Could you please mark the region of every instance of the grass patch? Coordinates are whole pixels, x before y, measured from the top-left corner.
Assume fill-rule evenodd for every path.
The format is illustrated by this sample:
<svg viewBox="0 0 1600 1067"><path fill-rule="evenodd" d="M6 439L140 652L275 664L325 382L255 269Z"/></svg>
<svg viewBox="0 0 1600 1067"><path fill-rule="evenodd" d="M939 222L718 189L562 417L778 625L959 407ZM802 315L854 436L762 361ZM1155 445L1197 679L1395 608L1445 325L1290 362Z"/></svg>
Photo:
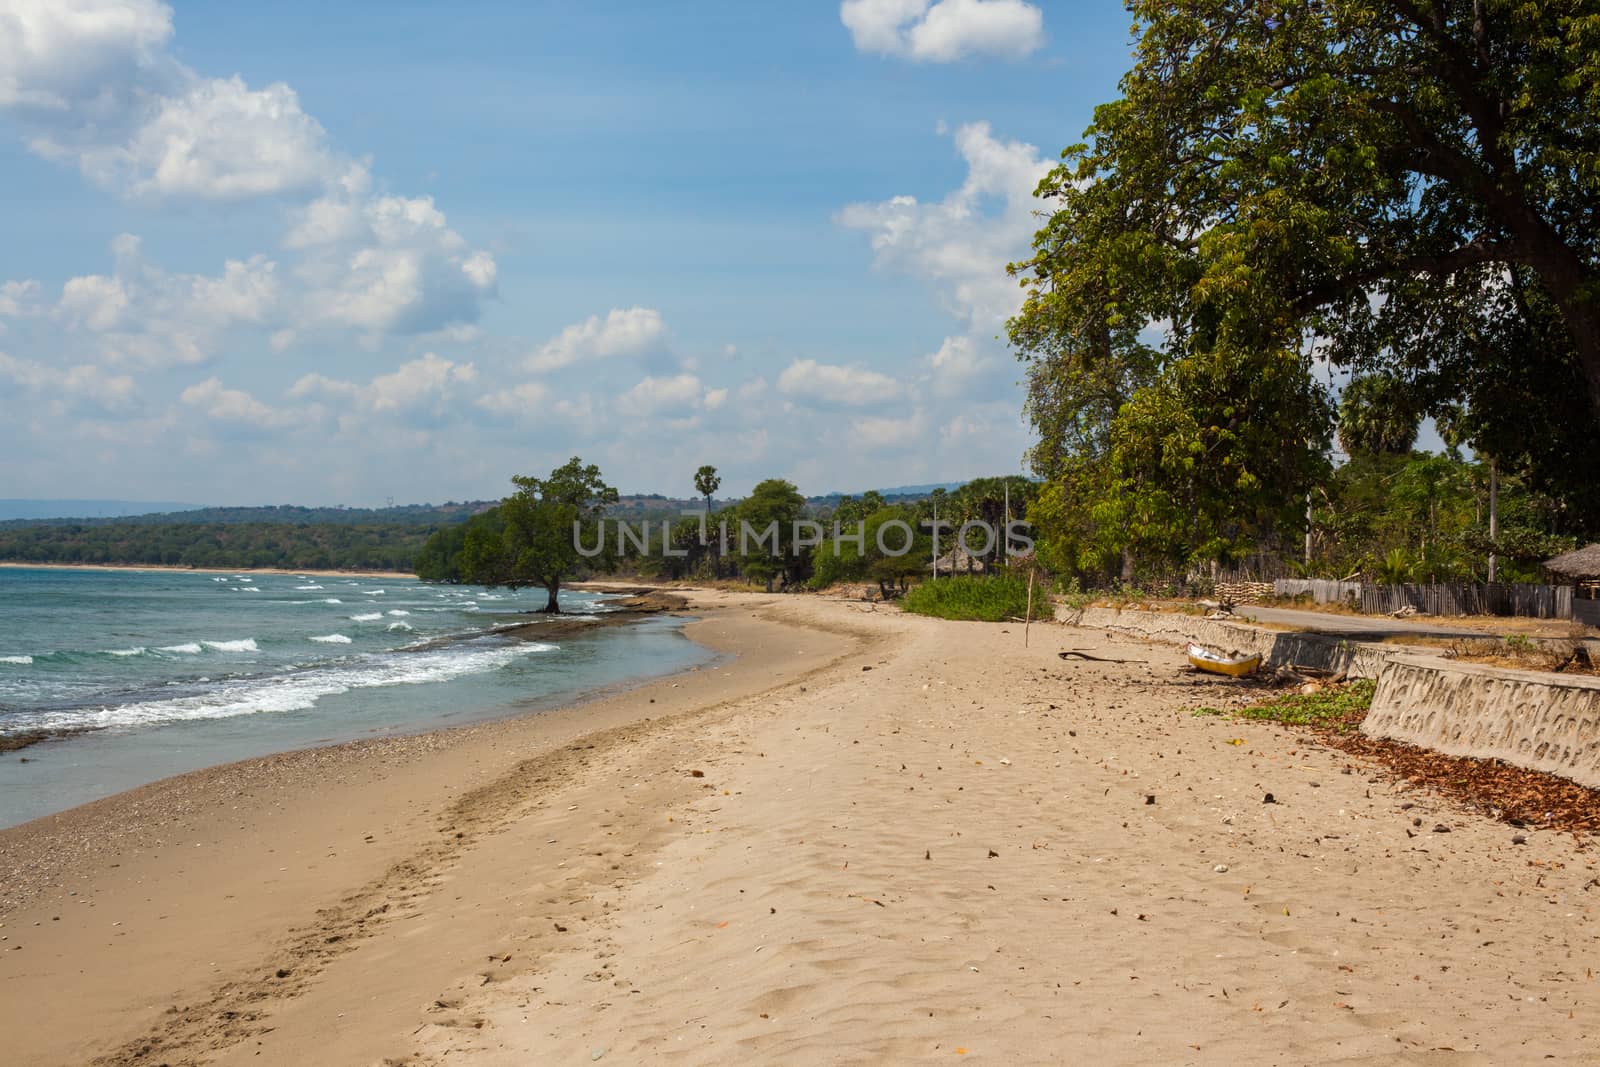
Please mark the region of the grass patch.
<svg viewBox="0 0 1600 1067"><path fill-rule="evenodd" d="M1294 692L1235 709L1200 707L1193 712L1198 716L1224 716L1300 726L1323 726L1346 731L1354 729L1369 710L1376 683L1370 679L1357 679L1350 682L1311 693Z"/></svg>
<svg viewBox="0 0 1600 1067"><path fill-rule="evenodd" d="M1007 619L1024 617L1028 604L1028 583L1024 578L1008 575L990 576L955 576L922 582L910 591L904 600L904 609L910 612L951 620L1000 622Z"/></svg>

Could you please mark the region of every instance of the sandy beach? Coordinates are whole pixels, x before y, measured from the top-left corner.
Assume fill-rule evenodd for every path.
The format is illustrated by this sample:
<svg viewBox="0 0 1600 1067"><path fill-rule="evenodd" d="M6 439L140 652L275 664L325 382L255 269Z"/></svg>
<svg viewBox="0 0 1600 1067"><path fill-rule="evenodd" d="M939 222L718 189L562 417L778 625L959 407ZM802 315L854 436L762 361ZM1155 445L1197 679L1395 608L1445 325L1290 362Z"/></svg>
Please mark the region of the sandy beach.
<svg viewBox="0 0 1600 1067"><path fill-rule="evenodd" d="M984 1062L1001 1063L1492 1063L1584 1060L1600 1045L1600 876L1595 848L1564 834L1515 832L1279 727L1189 714L1225 684L1184 672L1180 649L1070 627L1002 624L946 623L836 599L690 591L691 637L724 654L710 665L567 709L443 732L309 750L189 774L0 833L0 1020L9 1062L419 1064ZM1083 650L1103 660L1059 660L1061 649Z"/></svg>

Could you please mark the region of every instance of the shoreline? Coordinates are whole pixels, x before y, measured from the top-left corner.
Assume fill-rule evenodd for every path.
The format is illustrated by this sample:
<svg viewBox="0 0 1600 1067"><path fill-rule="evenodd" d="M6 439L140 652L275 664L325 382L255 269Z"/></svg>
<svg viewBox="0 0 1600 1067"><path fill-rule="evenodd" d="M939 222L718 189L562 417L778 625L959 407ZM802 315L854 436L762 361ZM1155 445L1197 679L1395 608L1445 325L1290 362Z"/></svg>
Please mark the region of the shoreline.
<svg viewBox="0 0 1600 1067"><path fill-rule="evenodd" d="M0 569L34 570L96 571L146 573L246 574L255 575L294 576L300 575L330 577L403 579L419 580L414 572L375 570L339 570L260 568L225 568L152 564L50 563L43 563L19 561L0 561Z"/></svg>
<svg viewBox="0 0 1600 1067"><path fill-rule="evenodd" d="M1600 999L1584 971L1595 963L1597 855L1567 835L1508 828L1281 726L1193 715L1230 683L1187 673L1181 650L1068 626L991 624L942 622L850 602L706 590L688 593L691 636L724 658L588 704L429 734L296 752L171 780L0 834L0 886L31 878L31 902L0 917L0 1022L20 1063L336 1063L903 1062L971 1054L998 1062L1374 1062L1434 1058L1447 1045L1465 1063L1582 1059L1600 1034ZM1063 662L1063 647L1103 657Z"/></svg>
<svg viewBox="0 0 1600 1067"><path fill-rule="evenodd" d="M527 642L538 642L553 638L579 637L657 617L677 614L685 608L688 600L684 596L642 587L607 590L622 595L603 613L572 615L539 615L537 621L504 623L485 632L446 635L409 647L406 651L422 651L440 648L489 636ZM94 735L116 727L67 726L56 728L37 728L14 733L0 733L0 756L21 751L42 744ZM514 709L509 715L519 714Z"/></svg>
<svg viewBox="0 0 1600 1067"><path fill-rule="evenodd" d="M811 654L772 665L762 661L772 643L793 644L793 628L756 619L732 628L730 607L702 602L684 635L718 654L710 663L635 683L606 687L555 708L527 703L501 718L414 733L362 739L238 761L180 774L0 831L0 1024L22 1062L77 1063L103 1056L122 1062L115 1045L162 1021L168 1004L198 997L219 974L252 972L248 960L274 951L287 934L356 892L390 892L393 872L450 856L467 840L459 825L499 823L505 815L478 795L533 765L565 765L579 752L649 734L656 724L693 715L718 702L748 697L821 668L856 649L855 640L801 630ZM72 921L109 910L126 917L112 921L135 945L103 940L102 925ZM58 961L46 976L33 969L46 959Z"/></svg>

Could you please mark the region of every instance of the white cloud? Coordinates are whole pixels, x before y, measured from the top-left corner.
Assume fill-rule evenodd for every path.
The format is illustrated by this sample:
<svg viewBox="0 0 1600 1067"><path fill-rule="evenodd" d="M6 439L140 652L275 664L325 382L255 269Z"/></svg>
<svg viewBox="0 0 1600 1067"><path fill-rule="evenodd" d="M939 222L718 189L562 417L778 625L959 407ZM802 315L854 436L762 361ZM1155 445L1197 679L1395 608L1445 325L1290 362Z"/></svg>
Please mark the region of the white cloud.
<svg viewBox="0 0 1600 1067"><path fill-rule="evenodd" d="M0 283L0 316L16 317L34 314L39 310L41 287L36 280L19 280Z"/></svg>
<svg viewBox="0 0 1600 1067"><path fill-rule="evenodd" d="M899 399L901 387L893 378L866 368L824 364L808 359L793 361L778 377L778 389L788 397L816 405L861 407L879 405Z"/></svg>
<svg viewBox="0 0 1600 1067"><path fill-rule="evenodd" d="M171 51L172 11L154 0L0 0L0 110L15 118L33 152L75 165L91 180L125 196L172 201L235 201L283 196L298 202L283 244L303 257L291 266L299 288L291 301L297 325L364 330L370 340L388 332L419 333L476 321L482 302L496 294L497 266L490 252L470 248L429 198L374 194L367 165L333 148L323 127L302 109L297 92L281 82L253 89L240 77L205 77L177 60ZM79 296L100 301L101 323L122 313L90 281Z"/></svg>
<svg viewBox="0 0 1600 1067"><path fill-rule="evenodd" d="M969 56L984 55L1019 58L1035 52L1043 43L1043 14L1037 6L1017 0L919 0L843 0L839 13L858 50L922 61L949 62Z"/></svg>
<svg viewBox="0 0 1600 1067"><path fill-rule="evenodd" d="M622 356L643 354L660 345L667 331L658 310L636 306L628 309L613 309L603 319L597 315L567 327L533 353L526 362L527 369L536 373L548 372L581 362Z"/></svg>
<svg viewBox="0 0 1600 1067"><path fill-rule="evenodd" d="M477 367L471 362L460 363L445 359L431 352L418 359L407 362L391 373L380 375L363 384L329 378L320 374L306 374L291 387L289 396L299 399L320 397L373 414L426 411L442 414L455 393L456 387L472 385L478 379Z"/></svg>
<svg viewBox="0 0 1600 1067"><path fill-rule="evenodd" d="M294 273L306 290L306 312L312 321L382 333L424 333L472 323L482 300L496 291L497 266L489 252L471 250L430 197L372 196L365 168L351 167L325 194L300 212L284 243L305 256Z"/></svg>
<svg viewBox="0 0 1600 1067"><path fill-rule="evenodd" d="M852 421L849 438L856 447L872 451L901 449L925 442L927 423L924 413L919 410L906 417L880 416L865 416Z"/></svg>
<svg viewBox="0 0 1600 1067"><path fill-rule="evenodd" d="M993 361L982 352L980 344L969 336L959 335L945 338L939 349L925 359L934 392L944 397L964 396Z"/></svg>
<svg viewBox="0 0 1600 1067"><path fill-rule="evenodd" d="M301 109L297 94L282 82L251 91L238 76L196 81L180 96L163 99L155 112L126 144L82 150L79 163L90 177L110 187L122 183L132 194L233 201L319 187L336 166L323 127Z"/></svg>
<svg viewBox="0 0 1600 1067"><path fill-rule="evenodd" d="M547 388L540 383L528 382L506 387L479 397L476 401L477 405L490 413L504 417L531 418L538 414L548 394Z"/></svg>
<svg viewBox="0 0 1600 1067"><path fill-rule="evenodd" d="M94 365L81 364L59 369L0 353L0 377L33 394L45 396L52 405L52 413L60 414L69 409L88 407L111 413L127 413L136 409L137 389L131 376L109 374Z"/></svg>
<svg viewBox="0 0 1600 1067"><path fill-rule="evenodd" d="M170 7L155 0L125 0L115 3L92 0L7 0L5 12L0 12L0 108L59 114L79 110L104 119L128 104L117 98L117 91L133 84L160 66L161 51L172 32Z"/></svg>
<svg viewBox="0 0 1600 1067"><path fill-rule="evenodd" d="M242 424L261 429L277 428L294 420L291 414L279 411L260 401L244 391L226 388L215 376L187 388L180 394L180 400L185 404L195 408L213 420Z"/></svg>
<svg viewBox="0 0 1600 1067"><path fill-rule="evenodd" d="M1032 144L995 139L987 122L961 126L955 133L955 145L967 163L968 175L961 186L937 203L922 203L912 196L897 196L883 202L850 204L838 214L838 224L869 233L878 264L933 280L952 313L968 320L975 331L994 331L1021 307L1021 289L1005 272L1006 264L1026 257L1032 237L1039 226L1033 190L1051 167Z"/></svg>
<svg viewBox="0 0 1600 1067"><path fill-rule="evenodd" d="M71 334L87 334L90 353L100 361L155 366L202 363L210 359L226 331L242 324L264 324L280 312L281 288L274 263L262 257L227 261L220 276L169 272L143 258L139 238L123 234L112 243L114 266L110 275L85 275L67 280L52 311L53 319Z"/></svg>
<svg viewBox="0 0 1600 1067"><path fill-rule="evenodd" d="M129 195L234 200L315 188L330 177L338 166L321 125L303 111L294 90L280 83L252 90L239 77L205 78L175 59L166 49L172 34L171 9L151 0L8 0L0 27L0 109L11 112L30 133L29 147L42 156L75 163L90 180Z"/></svg>
<svg viewBox="0 0 1600 1067"><path fill-rule="evenodd" d="M670 377L646 377L618 398L617 407L622 414L634 417L643 417L667 414L684 414L700 408L705 402L705 389L699 378L691 374L682 374Z"/></svg>

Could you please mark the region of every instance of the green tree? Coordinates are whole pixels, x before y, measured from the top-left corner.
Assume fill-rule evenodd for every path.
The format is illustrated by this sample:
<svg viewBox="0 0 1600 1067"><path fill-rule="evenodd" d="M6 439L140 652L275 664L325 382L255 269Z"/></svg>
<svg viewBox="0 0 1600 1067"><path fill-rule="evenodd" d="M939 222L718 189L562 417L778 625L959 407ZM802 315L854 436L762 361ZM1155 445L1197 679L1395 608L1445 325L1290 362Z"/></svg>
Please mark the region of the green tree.
<svg viewBox="0 0 1600 1067"><path fill-rule="evenodd" d="M1353 378L1342 391L1338 407L1338 439L1346 454L1366 453L1407 454L1416 440L1420 418L1412 392L1405 383L1382 374Z"/></svg>
<svg viewBox="0 0 1600 1067"><path fill-rule="evenodd" d="M548 597L544 612L559 613L560 583L585 563L578 546L604 543L601 522L606 508L618 500L617 490L605 484L599 468L575 457L545 478L517 476L512 479L518 490L500 502L494 521L475 525L466 532L462 554L462 571L468 581L489 586L519 588L537 585L547 589Z"/></svg>
<svg viewBox="0 0 1600 1067"><path fill-rule="evenodd" d="M705 521L709 525L712 512L712 497L721 486L721 480L715 467L710 465L702 465L694 474L694 484L697 492L705 499ZM721 578L720 554L719 549L712 548L713 577ZM707 536L714 546L717 542L717 538Z"/></svg>
<svg viewBox="0 0 1600 1067"><path fill-rule="evenodd" d="M1222 0L1134 0L1137 51L1118 100L1098 108L1084 144L1072 146L1038 192L1058 202L1022 272L1031 288L1010 336L1030 365L1028 412L1041 436L1032 460L1038 473L1104 476L1100 458L1153 497L1129 501L1142 526L1173 527L1191 490L1149 475L1184 470L1171 446L1202 444L1196 460L1233 435L1227 423L1193 418L1183 381L1209 383L1222 409L1247 407L1259 379L1313 401L1311 389L1290 386L1274 363L1308 356L1312 337L1336 364L1412 382L1422 412L1465 395L1483 436L1538 438L1522 445L1534 483L1583 491L1573 473L1600 420L1600 192L1600 126L1600 24L1589 0L1519 4L1479 0L1298 0L1270 5ZM1297 476L1248 480L1290 513L1316 460L1301 456ZM1115 455L1135 412L1169 462ZM1273 431L1289 449L1314 450L1324 433L1311 422L1276 419ZM1210 490L1224 489L1237 471L1270 466L1270 456L1237 454ZM1528 433L1528 421L1575 424L1543 436ZM1513 442L1497 441L1489 452L1510 462ZM1314 419L1316 402L1294 404Z"/></svg>
<svg viewBox="0 0 1600 1067"><path fill-rule="evenodd" d="M710 465L702 465L694 474L694 484L697 492L704 498L707 515L711 513L712 498L716 491L720 488L721 480L715 467Z"/></svg>
<svg viewBox="0 0 1600 1067"><path fill-rule="evenodd" d="M793 523L803 515L805 501L793 483L780 479L767 479L757 484L737 508L736 519L750 527L753 536L746 537L743 529L729 533L734 542L730 547L738 553L742 572L749 578L765 582L767 590L771 592L775 578L783 577L785 584L803 579L808 557L793 541Z"/></svg>

